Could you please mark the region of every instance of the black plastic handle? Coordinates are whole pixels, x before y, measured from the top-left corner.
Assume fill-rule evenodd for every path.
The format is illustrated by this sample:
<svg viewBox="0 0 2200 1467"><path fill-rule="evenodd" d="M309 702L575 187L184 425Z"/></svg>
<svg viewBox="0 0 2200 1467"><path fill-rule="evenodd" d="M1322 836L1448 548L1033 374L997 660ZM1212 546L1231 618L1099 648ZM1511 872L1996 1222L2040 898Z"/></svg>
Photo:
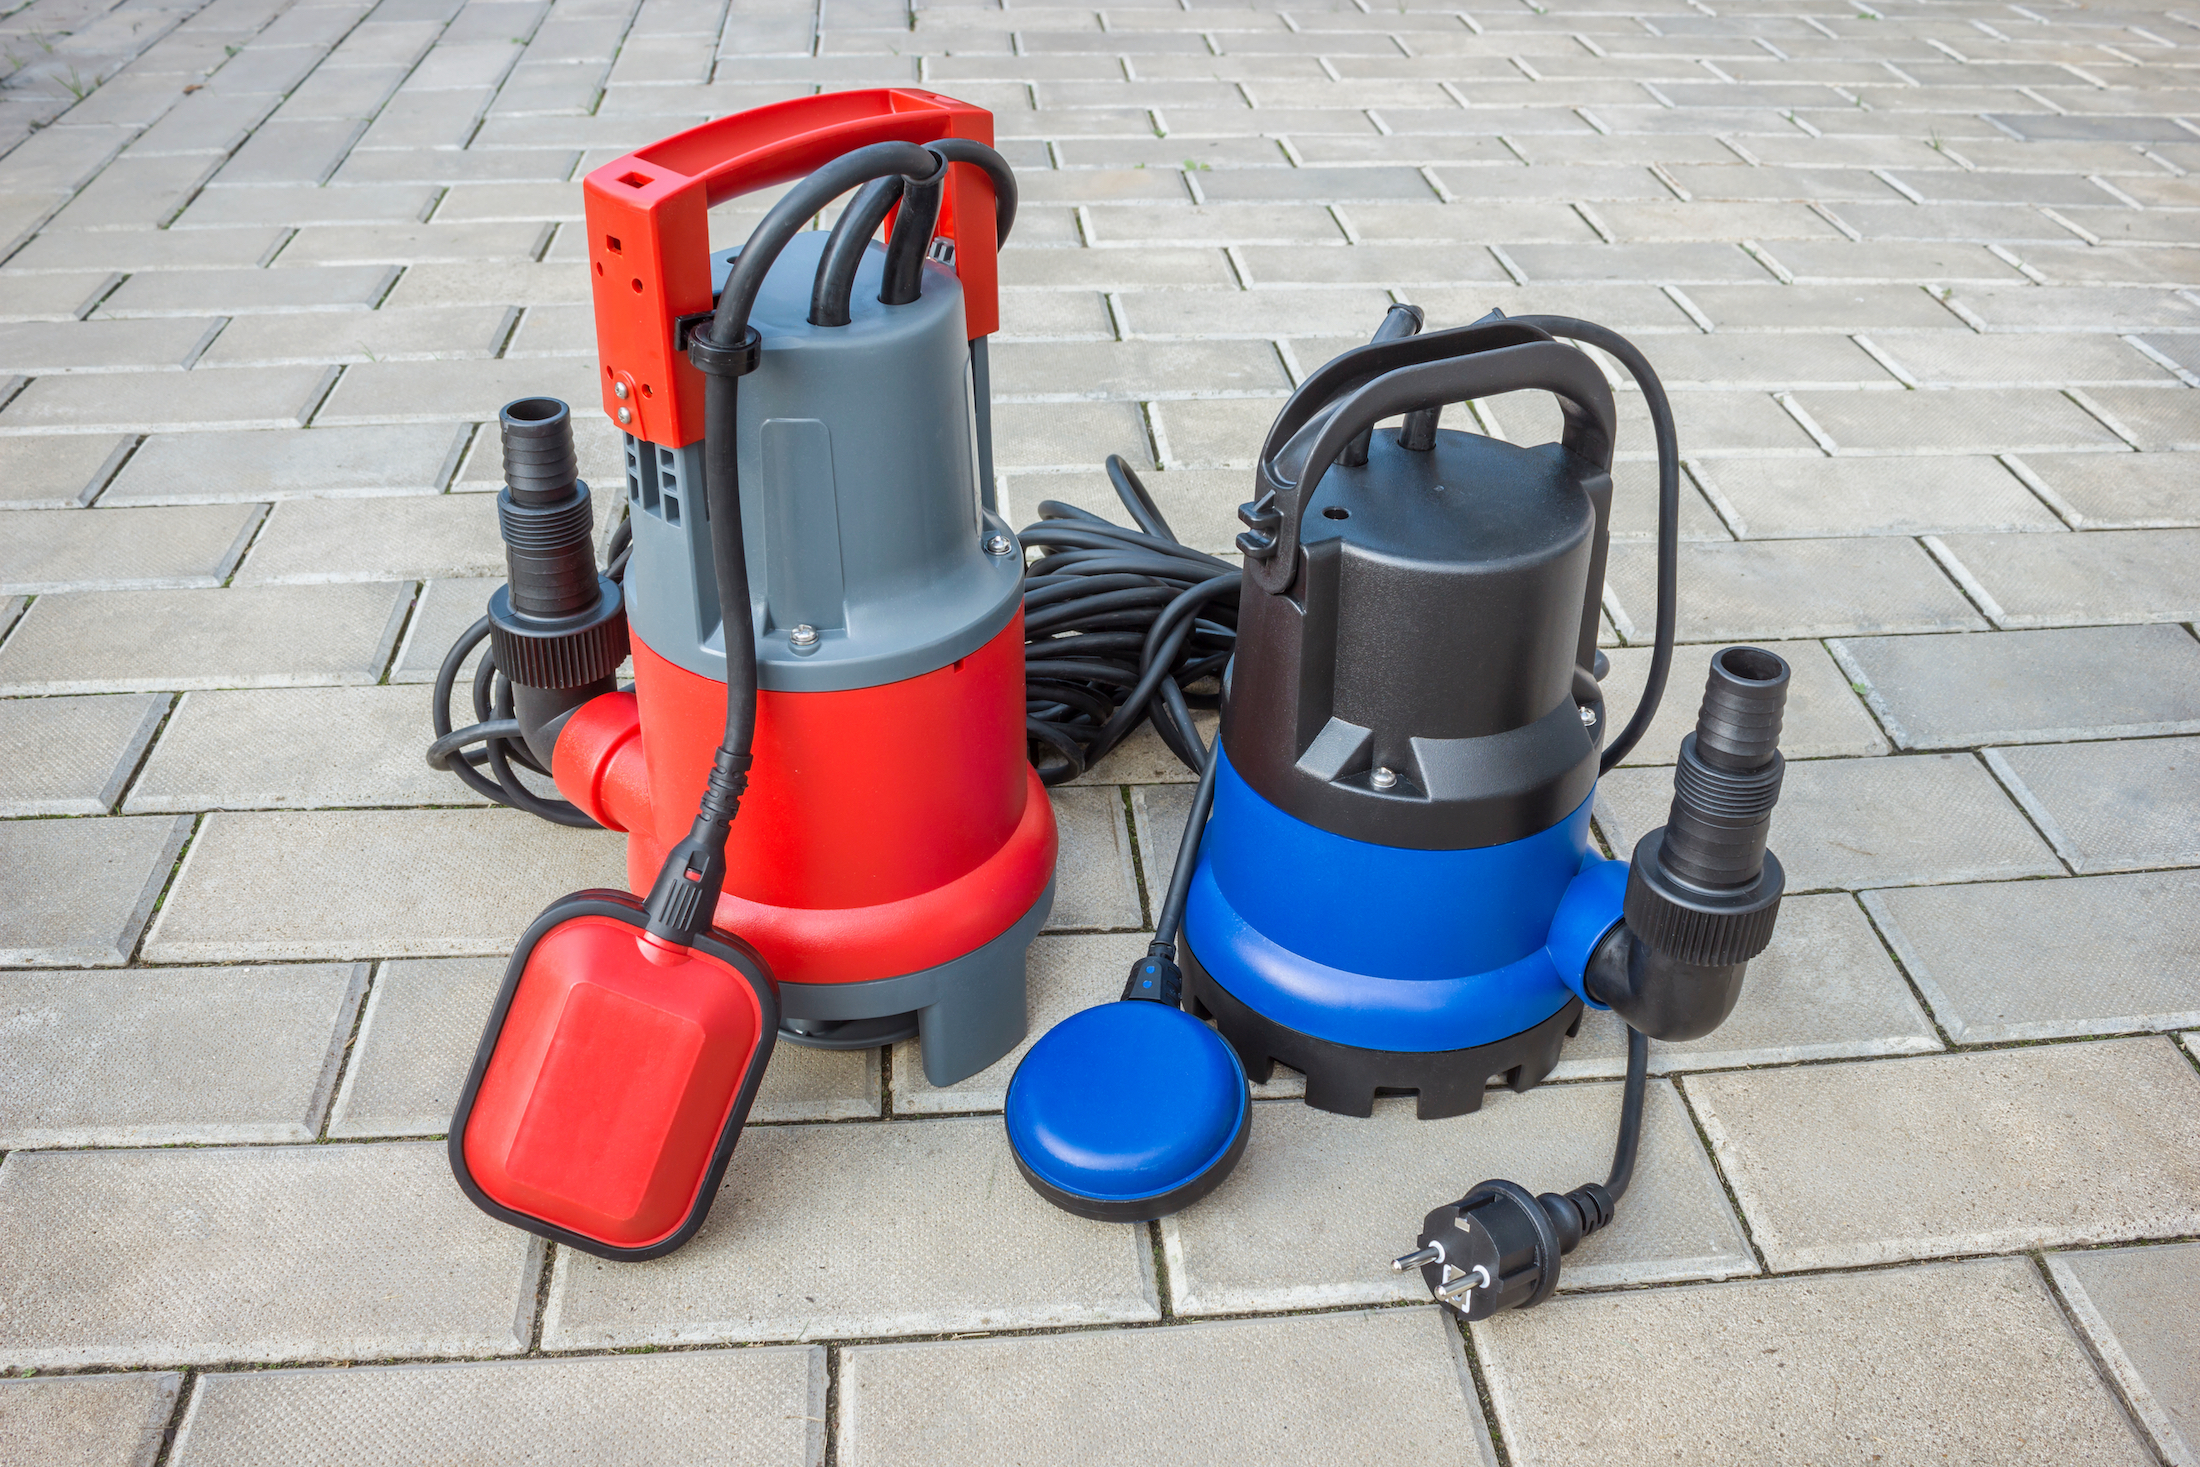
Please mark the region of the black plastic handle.
<svg viewBox="0 0 2200 1467"><path fill-rule="evenodd" d="M1249 528L1236 540L1254 584L1273 595L1285 592L1296 577L1301 515L1311 492L1357 436L1383 418L1513 391L1544 390L1558 397L1564 417L1563 448L1608 473L1618 424L1614 400L1603 374L1585 353L1559 344L1535 327L1508 321L1465 327L1366 346L1343 354L1310 377L1286 404L1264 444L1258 470L1259 499L1240 507L1240 518Z"/></svg>

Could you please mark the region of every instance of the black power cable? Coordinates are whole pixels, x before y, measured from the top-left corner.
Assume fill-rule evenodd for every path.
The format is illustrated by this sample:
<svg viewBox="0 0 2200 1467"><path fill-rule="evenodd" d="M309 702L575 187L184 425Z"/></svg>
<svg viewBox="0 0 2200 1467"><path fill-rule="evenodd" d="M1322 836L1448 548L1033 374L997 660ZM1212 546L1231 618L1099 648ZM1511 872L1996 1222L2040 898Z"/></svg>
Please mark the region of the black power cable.
<svg viewBox="0 0 2200 1467"><path fill-rule="evenodd" d="M1049 785L1075 778L1117 746L1145 718L1178 759L1198 771L1208 760L1190 710L1219 706L1219 681L1212 692L1198 685L1218 679L1235 648L1239 570L1234 564L1182 545L1139 478L1118 455L1105 463L1112 484L1139 529L1125 528L1076 507L1050 500L1039 504L1040 521L1019 532L1023 545L1043 552L1026 570L1024 602L1028 731L1040 776Z"/></svg>

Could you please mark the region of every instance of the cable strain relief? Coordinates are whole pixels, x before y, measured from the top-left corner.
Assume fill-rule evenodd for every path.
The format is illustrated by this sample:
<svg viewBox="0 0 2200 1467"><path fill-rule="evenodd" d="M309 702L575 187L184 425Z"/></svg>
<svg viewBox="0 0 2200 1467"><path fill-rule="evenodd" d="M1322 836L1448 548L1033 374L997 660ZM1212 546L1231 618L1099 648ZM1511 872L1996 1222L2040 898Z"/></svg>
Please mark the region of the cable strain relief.
<svg viewBox="0 0 2200 1467"><path fill-rule="evenodd" d="M1158 1002L1170 1007L1177 1007L1181 1004L1183 977L1181 970L1175 962L1167 958L1150 955L1133 963L1122 999Z"/></svg>
<svg viewBox="0 0 2200 1467"><path fill-rule="evenodd" d="M754 372L760 363L761 337L753 325L745 331L743 339L732 347L722 347L712 341L707 331L699 330L691 331L687 345L687 354L692 364L700 371L715 376L738 377Z"/></svg>
<svg viewBox="0 0 2200 1467"><path fill-rule="evenodd" d="M1589 1182L1565 1194L1579 1212L1582 1219L1582 1236L1586 1237L1609 1225L1615 1216L1616 1203L1602 1183Z"/></svg>

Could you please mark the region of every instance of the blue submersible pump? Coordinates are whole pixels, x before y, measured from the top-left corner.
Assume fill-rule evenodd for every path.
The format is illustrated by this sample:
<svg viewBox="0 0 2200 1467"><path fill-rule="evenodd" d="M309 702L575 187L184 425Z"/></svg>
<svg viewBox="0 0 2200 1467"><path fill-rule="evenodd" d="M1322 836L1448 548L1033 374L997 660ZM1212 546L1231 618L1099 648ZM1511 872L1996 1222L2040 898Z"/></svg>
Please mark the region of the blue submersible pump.
<svg viewBox="0 0 2200 1467"><path fill-rule="evenodd" d="M1560 1196L1490 1179L1427 1215L1416 1247L1392 1266L1419 1269L1436 1299L1471 1320L1544 1301L1557 1288L1562 1254L1609 1223L1635 1169L1651 1039L1686 1040L1712 1031L1735 1007L1747 962L1769 943L1785 878L1765 842L1784 767L1777 746L1790 670L1770 651L1734 646L1714 655L1695 732L1681 741L1670 818L1617 861L1591 845L1594 784L1635 746L1654 716L1672 663L1680 460L1668 401L1643 354L1614 331L1569 317L1517 316L1422 334L1419 309L1395 305L1372 341L1315 371L1286 403L1259 452L1255 499L1240 508L1242 572L1179 547L1133 477L1111 464L1141 533L1057 505L1041 512L1070 522L1027 577L1032 672L1034 739L1097 757L1109 739L1072 747L1076 690L1045 691L1040 668L1106 645L1108 616L1065 618L1066 572L1088 570L1094 607L1148 606L1136 663L1103 702L1114 737L1139 707L1201 777L1149 955L1135 964L1122 999L1074 1014L1033 1045L1010 1084L1005 1121L1021 1171L1038 1192L1075 1214L1121 1222L1162 1217L1200 1200L1226 1177L1247 1143L1250 1089L1280 1062L1304 1073L1306 1104L1367 1117L1377 1096L1413 1094L1424 1120L1473 1112L1493 1079L1525 1092L1549 1075L1587 1006L1612 1009L1630 1028L1618 1143L1610 1175ZM1570 341L1604 351L1638 384L1656 437L1660 494L1655 647L1643 696L1622 730L1609 735L1597 636L1609 538L1617 409L1602 370ZM1564 414L1561 441L1530 448L1437 426L1443 406L1531 389L1555 395ZM1184 693L1222 664L1220 735L1208 751L1193 731ZM1136 603L1141 556L1152 585Z"/></svg>

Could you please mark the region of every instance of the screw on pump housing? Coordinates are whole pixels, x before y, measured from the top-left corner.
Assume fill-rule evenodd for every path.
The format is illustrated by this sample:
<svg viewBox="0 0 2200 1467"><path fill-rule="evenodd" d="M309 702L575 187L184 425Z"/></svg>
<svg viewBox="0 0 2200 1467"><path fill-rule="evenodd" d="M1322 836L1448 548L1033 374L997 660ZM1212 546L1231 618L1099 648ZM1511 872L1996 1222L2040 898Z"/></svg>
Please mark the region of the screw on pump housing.
<svg viewBox="0 0 2200 1467"><path fill-rule="evenodd" d="M578 478L569 406L555 398L528 398L509 403L499 413L506 487L498 495L499 526L506 546L508 584L495 590L489 602L490 640L496 663L512 684L513 710L530 750L545 768L550 766L557 733L567 715L594 696L616 690L616 672L629 653L628 628L619 585L597 572L593 543L594 511L587 485Z"/></svg>
<svg viewBox="0 0 2200 1467"><path fill-rule="evenodd" d="M1686 1040L1708 1033L1726 1018L1738 998L1746 963L1769 943L1784 886L1784 872L1766 843L1785 765L1776 747L1791 673L1782 658L1760 648L1730 647L1713 656L1696 730L1682 741L1668 823L1642 838L1633 853L1622 924L1598 947L1583 977L1588 996L1616 1011L1630 1026L1661 1040Z"/></svg>

